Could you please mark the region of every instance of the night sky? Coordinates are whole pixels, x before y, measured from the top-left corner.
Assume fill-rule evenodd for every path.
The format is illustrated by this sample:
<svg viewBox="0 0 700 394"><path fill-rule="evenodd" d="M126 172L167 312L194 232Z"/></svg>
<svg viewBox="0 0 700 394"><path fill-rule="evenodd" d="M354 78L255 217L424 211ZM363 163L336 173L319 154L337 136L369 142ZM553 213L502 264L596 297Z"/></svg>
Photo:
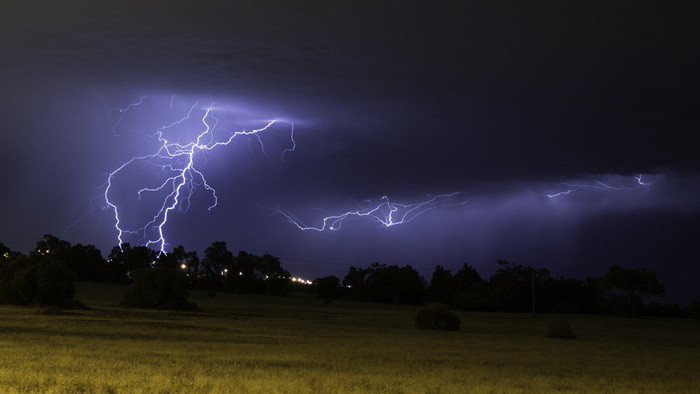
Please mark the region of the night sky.
<svg viewBox="0 0 700 394"><path fill-rule="evenodd" d="M221 109L222 117L241 127L260 127L267 118L293 121L297 147L282 160L279 153L289 145L289 127L281 124L264 137L266 156L256 140L246 137L208 155L202 170L219 197L219 205L209 212L210 194L197 189L186 214L174 213L165 229L170 243L201 251L214 240L226 241L230 249L278 255L291 274L312 278L329 274L344 275L348 266L379 262L415 266L427 279L437 263L455 271L467 261L487 277L497 269L496 258L551 270L553 276L598 276L613 264L657 270L669 290L669 300L684 302L700 296L697 289L700 267L696 245L700 237L700 166L697 135L700 76L700 14L691 2L433 1L272 1L250 2L176 0L167 2L24 1L0 3L0 112L2 139L0 146L0 242L25 252L46 232L74 242L95 243L106 255L116 243L114 217L99 197L108 173L135 155L152 152L157 143L145 135L182 115L195 102ZM266 207L281 206L311 221L352 209L358 201L386 196L397 202L410 202L461 190L471 197L467 204L433 210L404 225L384 229L369 221L349 220L334 232L301 231ZM637 174L653 184L631 189L602 191L580 190L552 199L545 195L565 190L564 183L632 185ZM143 97L147 104L121 116L118 110ZM135 204L125 214L135 221L149 212ZM148 174L122 182L124 189L138 187Z"/></svg>

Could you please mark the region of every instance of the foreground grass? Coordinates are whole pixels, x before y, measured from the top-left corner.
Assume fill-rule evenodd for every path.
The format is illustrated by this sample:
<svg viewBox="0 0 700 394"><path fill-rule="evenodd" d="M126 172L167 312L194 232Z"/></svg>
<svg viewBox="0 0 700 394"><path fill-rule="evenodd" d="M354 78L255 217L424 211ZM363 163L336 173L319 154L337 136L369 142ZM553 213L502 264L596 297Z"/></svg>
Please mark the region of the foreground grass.
<svg viewBox="0 0 700 394"><path fill-rule="evenodd" d="M78 296L94 309L56 316L41 315L31 308L0 306L0 392L25 391L122 391L309 392L344 392L585 391L667 391L700 392L700 322L686 319L630 319L596 316L569 316L578 340L545 339L548 324L559 317L550 315L459 313L463 324L460 332L427 332L413 329L415 308L342 302L328 305L305 295L283 298L218 294L215 298L192 294L203 311L196 313L136 310L115 307L124 287L81 283Z"/></svg>

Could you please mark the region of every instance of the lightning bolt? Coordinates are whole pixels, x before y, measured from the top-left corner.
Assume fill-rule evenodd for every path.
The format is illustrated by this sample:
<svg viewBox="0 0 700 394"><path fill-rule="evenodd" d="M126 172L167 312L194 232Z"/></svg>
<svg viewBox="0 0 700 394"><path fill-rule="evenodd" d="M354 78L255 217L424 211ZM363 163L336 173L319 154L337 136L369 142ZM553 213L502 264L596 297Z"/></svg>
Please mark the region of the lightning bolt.
<svg viewBox="0 0 700 394"><path fill-rule="evenodd" d="M609 191L632 190L639 189L651 185L656 181L643 182L643 174L639 174L632 177L636 182L629 186L622 185L614 186L598 180L588 183L560 183L568 188L566 190L555 193L545 195L550 199L570 194L577 191L585 191L594 192Z"/></svg>
<svg viewBox="0 0 700 394"><path fill-rule="evenodd" d="M239 136L256 138L263 153L267 155L261 135L277 123L289 124L291 146L282 151L281 159L296 149L294 123L277 119L265 122L261 128L231 132L219 127L219 120L216 116L213 103L206 107L200 107L196 101L179 120L161 125L151 136L158 144L151 154L133 157L108 173L102 196L105 202L105 209L112 212L119 246L123 244L127 236L137 237L144 246L157 248L164 255L168 246L165 229L173 211L188 212L194 191L200 186L211 195L212 203L207 210L212 210L217 206L219 197L199 167L200 159L206 163L206 153L223 146L229 145ZM407 203L397 203L384 196L376 202L366 200L358 209L320 218L317 225L308 225L291 211L280 207L272 208L275 213L280 215L300 230L327 231L338 231L345 221L351 219L363 219L372 221L381 227L387 228L408 223L427 212L438 208L464 205L471 199L462 191L453 193L436 195L422 201ZM127 229L123 223L122 210L112 196L113 192L126 169L137 164L157 168L160 174L166 174L159 183L141 188L136 192L139 200L145 195L160 195L155 213L142 227ZM597 192L608 192L646 188L657 180L650 180L643 174L633 175L629 181L604 182L598 179L590 181L561 183L566 189L545 195L552 199L580 191ZM173 141L165 135L167 131L184 123L201 111L201 130L193 141ZM118 117L112 129L117 137L120 124L128 112L144 103L145 97L122 107L113 109L108 113L118 113ZM215 130L224 130L230 135L222 140L215 135ZM169 101L169 109L173 109L176 98L172 96Z"/></svg>
<svg viewBox="0 0 700 394"><path fill-rule="evenodd" d="M339 230L347 219L354 218L364 218L375 222L382 227L391 227L411 222L417 217L436 208L463 205L470 200L463 191L447 194L438 195L424 201L407 204L392 202L385 196L380 199L376 205L366 199L366 205L359 209L321 218L318 225L308 225L294 213L286 209L279 207L272 208L275 213L281 215L289 222L294 225L300 230L311 230L320 232L328 230L333 231ZM578 191L601 192L606 192L641 189L653 184L655 180L645 182L643 173L631 177L635 180L620 184L614 184L597 179L590 182L582 182L574 183L566 182L561 184L566 186L566 190L545 195L551 199L567 195Z"/></svg>
<svg viewBox="0 0 700 394"><path fill-rule="evenodd" d="M370 200L366 200L367 206L360 209L322 218L320 226L308 226L293 213L280 207L273 208L276 213L281 215L300 230L312 230L320 232L327 230L334 231L339 230L346 219L353 218L364 218L375 222L382 227L390 227L408 223L423 214L437 208L464 205L469 201L465 192L456 192L448 194L437 195L424 201L406 204L391 202L387 196L383 196L375 206Z"/></svg>
<svg viewBox="0 0 700 394"><path fill-rule="evenodd" d="M168 244L166 240L165 229L172 212L176 209L186 212L189 208L190 200L197 186L201 186L212 196L213 202L207 209L211 210L218 205L218 197L214 188L209 185L204 174L197 166L197 158L209 152L217 148L231 144L238 136L257 137L264 151L260 134L270 130L273 125L280 123L289 124L292 131L290 136L292 147L287 149L283 153L293 151L296 146L292 123L278 119L265 122L263 127L232 132L227 139L217 140L215 133L219 122L214 113L214 105L212 104L201 110L196 102L190 107L185 116L176 121L162 126L151 136L157 141L157 147L153 153L132 158L126 161L108 174L103 196L106 206L113 214L119 247L123 244L127 235L141 236L140 241L145 246L157 248L160 254L165 254ZM154 167L167 174L165 180L156 185L139 189L137 193L139 201L145 193L155 194L159 192L165 194L156 212L150 220L140 228L128 229L124 227L120 208L111 195L125 169L138 164ZM202 129L194 141L184 143L172 141L165 136L166 131L190 119L199 110L203 112L201 119ZM139 101L118 109L120 116L113 128L115 132L125 113L144 102L142 97ZM174 96L169 102L172 108Z"/></svg>
<svg viewBox="0 0 700 394"><path fill-rule="evenodd" d="M119 137L121 135L117 131L117 129L123 119L125 113L129 112L133 108L142 104L145 98L144 96L140 96L138 101L129 104L125 107L121 108L115 108L108 112L108 115L114 113L118 113L118 118L114 125L113 124L112 130L115 136Z"/></svg>

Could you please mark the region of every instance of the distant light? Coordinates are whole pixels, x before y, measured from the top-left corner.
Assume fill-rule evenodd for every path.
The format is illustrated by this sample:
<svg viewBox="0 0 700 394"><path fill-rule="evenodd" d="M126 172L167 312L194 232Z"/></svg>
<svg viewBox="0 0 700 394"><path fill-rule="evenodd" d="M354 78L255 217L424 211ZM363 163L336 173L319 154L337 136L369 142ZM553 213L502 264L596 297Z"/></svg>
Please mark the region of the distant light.
<svg viewBox="0 0 700 394"><path fill-rule="evenodd" d="M304 279L299 277L292 277L289 279L293 282L294 282L306 285L311 285L313 282L309 280Z"/></svg>
<svg viewBox="0 0 700 394"><path fill-rule="evenodd" d="M226 273L228 272L228 269L225 268L223 271Z"/></svg>
<svg viewBox="0 0 700 394"><path fill-rule="evenodd" d="M239 272L239 276L243 276L243 272Z"/></svg>
<svg viewBox="0 0 700 394"><path fill-rule="evenodd" d="M180 268L184 270L187 269L187 265L183 263L183 265L182 263L180 267L182 267Z"/></svg>

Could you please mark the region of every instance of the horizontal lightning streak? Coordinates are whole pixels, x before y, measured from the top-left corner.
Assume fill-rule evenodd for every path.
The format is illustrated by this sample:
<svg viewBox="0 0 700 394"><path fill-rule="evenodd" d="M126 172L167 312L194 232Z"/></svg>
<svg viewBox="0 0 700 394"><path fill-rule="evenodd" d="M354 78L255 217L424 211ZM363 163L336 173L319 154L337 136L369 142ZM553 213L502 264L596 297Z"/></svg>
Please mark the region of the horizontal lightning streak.
<svg viewBox="0 0 700 394"><path fill-rule="evenodd" d="M654 183L654 181L646 182L642 181L643 174L638 174L633 177L636 183L631 186L614 186L603 182L599 180L596 180L592 183L560 183L569 189L560 192L547 194L547 198L554 198L566 195L579 190L593 192L610 191L633 190L648 186Z"/></svg>
<svg viewBox="0 0 700 394"><path fill-rule="evenodd" d="M374 221L383 227L391 227L411 222L417 217L431 210L441 207L457 206L466 204L469 200L464 192L453 192L455 193L437 195L425 201L408 204L395 203L390 201L387 196L383 196L378 204L374 207L370 201L369 206L358 210L345 212L345 213L325 217L321 219L321 225L317 226L308 226L293 213L282 208L273 208L276 213L282 215L289 222L293 224L300 230L312 230L320 232L327 230L334 231L339 230L346 219L354 217L361 218L365 218Z"/></svg>

